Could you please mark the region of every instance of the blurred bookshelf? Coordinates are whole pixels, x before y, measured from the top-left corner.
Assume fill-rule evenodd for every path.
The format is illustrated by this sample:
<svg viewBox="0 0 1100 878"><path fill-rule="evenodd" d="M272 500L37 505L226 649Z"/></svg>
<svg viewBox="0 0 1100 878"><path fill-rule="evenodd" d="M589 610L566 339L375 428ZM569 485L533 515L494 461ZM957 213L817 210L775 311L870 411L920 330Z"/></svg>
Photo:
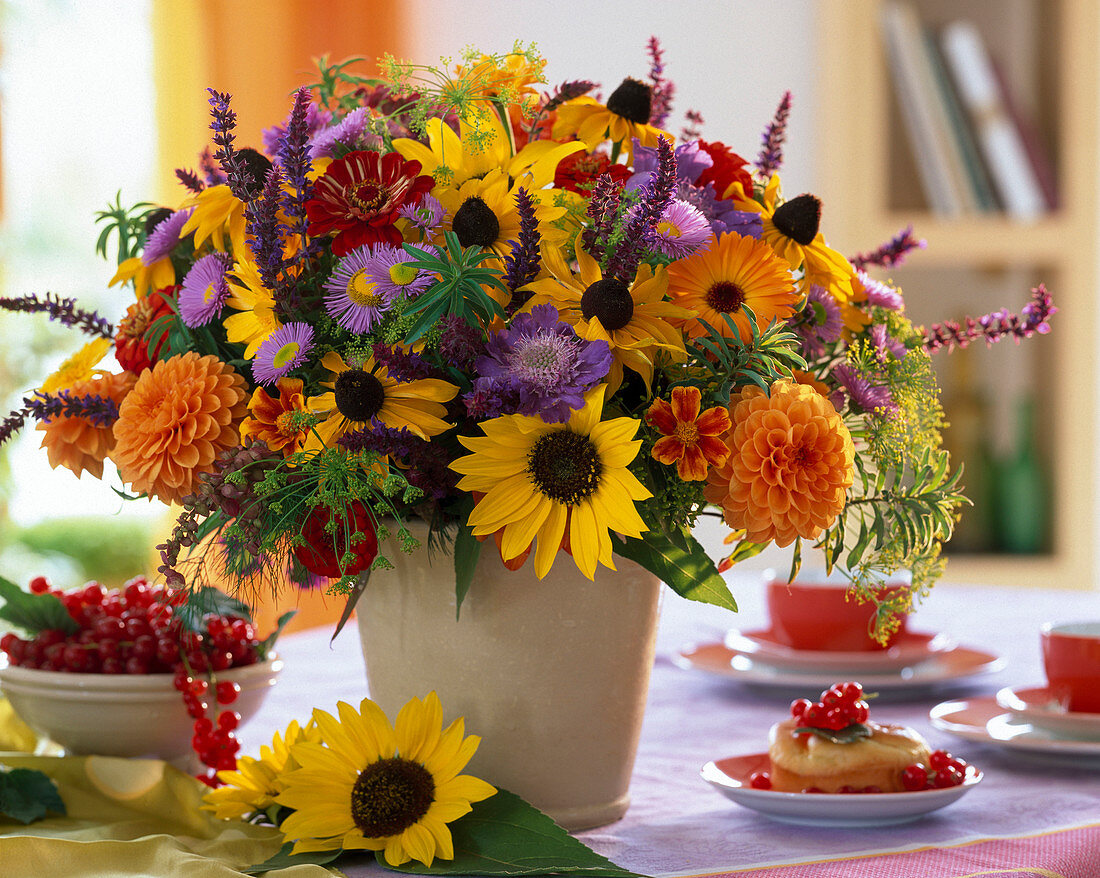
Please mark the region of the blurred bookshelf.
<svg viewBox="0 0 1100 878"><path fill-rule="evenodd" d="M964 466L964 482L975 495L948 550L947 580L1026 586L1095 587L1094 520L1096 378L1095 333L1098 289L1097 110L1100 105L1100 72L1095 47L1100 31L1100 4L1090 0L819 0L818 186L824 204L823 223L831 244L849 255L875 248L909 224L928 245L894 270L872 272L895 281L905 293L907 311L918 325L1005 309L1018 312L1033 285L1044 281L1058 306L1050 335L934 355L949 427L944 441ZM988 74L962 66L962 79L942 78L954 35L996 67L999 106L970 117L965 110L975 77L989 85ZM1017 145L1006 147L1007 129L990 136L990 149L981 149L982 127L995 114L1015 131ZM964 126L971 145L968 173L965 148L953 154L944 147ZM955 102L954 112L943 106L918 113L914 103ZM1016 181L1029 195L1003 190L1005 179ZM999 171L990 161L1007 149ZM940 150L938 161L921 153Z"/></svg>

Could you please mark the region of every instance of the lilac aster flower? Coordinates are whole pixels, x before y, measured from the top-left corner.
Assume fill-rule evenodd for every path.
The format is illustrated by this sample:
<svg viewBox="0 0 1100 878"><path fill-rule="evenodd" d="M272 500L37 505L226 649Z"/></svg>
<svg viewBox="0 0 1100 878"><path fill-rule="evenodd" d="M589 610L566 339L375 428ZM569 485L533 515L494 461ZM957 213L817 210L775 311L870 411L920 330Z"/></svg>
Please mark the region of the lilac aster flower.
<svg viewBox="0 0 1100 878"><path fill-rule="evenodd" d="M226 278L227 264L222 254L212 253L197 260L184 279L178 296L179 312L184 324L192 328L205 325L220 315L223 306L229 294Z"/></svg>
<svg viewBox="0 0 1100 878"><path fill-rule="evenodd" d="M843 363L836 366L832 372L833 376L848 394L853 405L862 411L888 417L898 411L898 407L892 397L889 388L884 385L873 383L871 379L850 364Z"/></svg>
<svg viewBox="0 0 1100 878"><path fill-rule="evenodd" d="M382 143L381 138L368 130L370 119L370 110L364 106L350 112L341 121L320 130L311 138L309 153L311 159L337 156L336 148L337 144L349 151L362 148L371 149L380 147Z"/></svg>
<svg viewBox="0 0 1100 878"><path fill-rule="evenodd" d="M324 284L326 312L342 327L353 333L364 334L380 321L382 313L390 303L382 299L369 272L373 250L368 244L354 249L338 262L330 277Z"/></svg>
<svg viewBox="0 0 1100 878"><path fill-rule="evenodd" d="M791 322L791 326L801 338L803 355L810 359L824 354L825 346L838 340L844 327L838 304L828 291L819 285L814 284L810 287L806 303L800 313Z"/></svg>
<svg viewBox="0 0 1100 878"><path fill-rule="evenodd" d="M712 235L710 223L699 209L681 200L673 200L665 210L657 224L652 243L653 249L675 259L680 259L689 255L709 239Z"/></svg>
<svg viewBox="0 0 1100 878"><path fill-rule="evenodd" d="M497 412L540 416L546 423L564 423L573 411L584 406L584 393L605 377L613 363L609 345L602 340L588 341L580 338L569 324L559 321L558 310L549 304L536 306L529 313L516 316L509 328L490 337L486 349L487 355L477 359L474 366L480 375L468 399L482 406L491 399Z"/></svg>
<svg viewBox="0 0 1100 878"><path fill-rule="evenodd" d="M709 182L701 188L687 183L680 182L675 197L692 205L701 211L710 223L713 233L717 236L732 231L747 237L762 238L762 219L759 213L737 210L731 201L723 201L717 197L713 184Z"/></svg>
<svg viewBox="0 0 1100 878"><path fill-rule="evenodd" d="M430 233L443 221L445 210L440 202L430 194L424 194L419 202L406 204L399 209L398 215L410 221L414 227L423 233Z"/></svg>
<svg viewBox="0 0 1100 878"><path fill-rule="evenodd" d="M877 324L870 328L869 335L872 343L876 350L879 360L884 362L887 351L900 361L907 355L908 350L904 344L890 335L885 325Z"/></svg>
<svg viewBox="0 0 1100 878"><path fill-rule="evenodd" d="M269 385L304 363L313 346L313 329L309 324L302 322L292 322L285 325L271 334L258 348L252 364L253 377L260 384Z"/></svg>
<svg viewBox="0 0 1100 878"><path fill-rule="evenodd" d="M142 256L142 263L146 266L150 266L170 254L180 241L180 231L192 214L194 208L189 208L184 210L176 211L156 225L147 238Z"/></svg>
<svg viewBox="0 0 1100 878"><path fill-rule="evenodd" d="M366 273L375 286L375 294L387 307L401 296L416 297L430 287L434 281L433 275L408 264L415 258L399 247L383 245L376 248L366 261ZM439 251L434 246L426 249Z"/></svg>
<svg viewBox="0 0 1100 878"><path fill-rule="evenodd" d="M894 288L871 277L862 271L857 271L857 276L866 291L870 305L891 310L901 310L903 303L902 294Z"/></svg>

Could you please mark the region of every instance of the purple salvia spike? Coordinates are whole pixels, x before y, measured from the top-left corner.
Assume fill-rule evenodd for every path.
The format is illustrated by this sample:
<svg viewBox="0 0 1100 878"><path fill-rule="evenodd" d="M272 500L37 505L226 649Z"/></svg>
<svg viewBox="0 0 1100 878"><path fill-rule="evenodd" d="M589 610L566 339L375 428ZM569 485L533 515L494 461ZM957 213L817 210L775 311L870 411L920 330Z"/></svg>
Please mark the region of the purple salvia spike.
<svg viewBox="0 0 1100 878"><path fill-rule="evenodd" d="M300 235L301 245L292 260L292 264L296 264L307 255L307 221L305 205L311 197L313 186L308 178L313 165L309 155L309 133L308 112L311 100L309 89L304 87L296 92L294 102L285 132L281 139L278 152L279 163L292 191L282 195L282 208L289 221L289 233Z"/></svg>
<svg viewBox="0 0 1100 878"><path fill-rule="evenodd" d="M432 366L429 362L417 354L405 351L378 341L372 347L372 353L376 362L386 368L391 377L400 382L405 382L428 378L444 378L445 374Z"/></svg>
<svg viewBox="0 0 1100 878"><path fill-rule="evenodd" d="M513 294L505 313L512 314L528 299L529 295L517 294L517 290L536 277L541 267L540 245L541 236L538 230L534 204L528 192L522 187L517 190L515 198L520 219L520 233L518 242L511 242L512 248L510 253L504 256L506 268L503 280Z"/></svg>
<svg viewBox="0 0 1100 878"><path fill-rule="evenodd" d="M288 301L286 286L279 275L283 262L283 228L278 218L283 177L278 168L273 167L268 171L263 190L259 198L247 204L244 212L248 233L254 237L252 248L255 261L264 284L274 294L276 314L282 319L286 319L291 305Z"/></svg>
<svg viewBox="0 0 1100 878"><path fill-rule="evenodd" d="M210 127L213 132L213 141L218 148L212 155L218 162L234 195L243 202L251 201L258 183L241 154L233 145L236 114L229 106L231 98L229 93L219 93L212 88L208 88L212 119Z"/></svg>
<svg viewBox="0 0 1100 878"><path fill-rule="evenodd" d="M538 139L538 134L547 115L565 103L587 93L596 87L596 83L586 80L564 81L557 89L553 96L547 98L527 127L527 131L530 140Z"/></svg>
<svg viewBox="0 0 1100 878"><path fill-rule="evenodd" d="M688 143L700 139L702 132L702 127L705 121L703 115L699 112L692 109L686 110L685 117L688 123L682 130L680 136L681 142Z"/></svg>
<svg viewBox="0 0 1100 878"><path fill-rule="evenodd" d="M603 241L612 231L621 201L621 188L609 174L602 174L596 181L591 194L587 210L587 214L592 221L592 225L583 232L582 241L588 253L598 260L602 259L604 252Z"/></svg>
<svg viewBox="0 0 1100 878"><path fill-rule="evenodd" d="M670 112L675 89L674 84L664 78L663 51L656 36L650 36L647 47L651 60L649 75L651 86L651 108L649 124L658 128L663 128Z"/></svg>
<svg viewBox="0 0 1100 878"><path fill-rule="evenodd" d="M32 397L24 398L25 411L39 421L45 423L60 417L81 417L98 427L110 427L118 418L118 406L112 399L91 394L76 397L71 395L69 390L65 389L53 394L38 392Z"/></svg>
<svg viewBox="0 0 1100 878"><path fill-rule="evenodd" d="M94 312L77 308L74 299L70 298L63 299L51 293L47 293L44 302L32 294L15 298L0 298L0 308L7 310L27 313L44 312L48 314L51 320L56 320L66 327L75 327L90 335L113 339L115 331L114 326Z"/></svg>
<svg viewBox="0 0 1100 878"><path fill-rule="evenodd" d="M648 248L655 228L662 215L672 200L676 187L676 162L674 149L670 141L661 136L657 144L658 167L646 185L641 188L639 200L626 227L621 241L608 263L604 276L616 278L628 286L633 279L644 252Z"/></svg>
<svg viewBox="0 0 1100 878"><path fill-rule="evenodd" d="M977 319L968 316L962 323L950 321L934 324L926 334L923 345L930 354L946 347L949 352L956 347L964 348L974 340L983 339L989 346L1009 335L1018 341L1036 334L1045 334L1050 331L1049 320L1057 311L1052 298L1044 284L1032 289L1032 299L1021 311L1020 315L1012 314L1005 309L987 314Z"/></svg>
<svg viewBox="0 0 1100 878"><path fill-rule="evenodd" d="M0 445L6 442L19 432L23 427L29 412L27 408L12 411L3 421L0 421Z"/></svg>
<svg viewBox="0 0 1100 878"><path fill-rule="evenodd" d="M199 158L201 170L205 177L206 184L209 186L214 186L223 184L227 181L225 175L221 170L208 147L205 146Z"/></svg>
<svg viewBox="0 0 1100 878"><path fill-rule="evenodd" d="M761 179L768 180L780 168L783 158L782 149L786 134L786 130L792 97L791 91L784 93L773 120L767 127L762 136L762 149L755 162L755 166Z"/></svg>
<svg viewBox="0 0 1100 878"><path fill-rule="evenodd" d="M888 242L875 250L868 253L858 254L849 260L853 266L862 271L869 265L891 268L901 264L912 250L926 248L927 244L926 240L914 238L913 227L909 225Z"/></svg>
<svg viewBox="0 0 1100 878"><path fill-rule="evenodd" d="M176 168L175 173L176 177L186 188L195 193L203 191L206 185L193 171L183 168Z"/></svg>

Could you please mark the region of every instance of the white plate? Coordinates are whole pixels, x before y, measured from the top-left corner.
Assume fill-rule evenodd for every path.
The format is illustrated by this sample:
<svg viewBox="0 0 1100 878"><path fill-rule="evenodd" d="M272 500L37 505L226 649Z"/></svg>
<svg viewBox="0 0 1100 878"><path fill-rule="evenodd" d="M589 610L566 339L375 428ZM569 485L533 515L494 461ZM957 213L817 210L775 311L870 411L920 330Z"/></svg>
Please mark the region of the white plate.
<svg viewBox="0 0 1100 878"><path fill-rule="evenodd" d="M887 649L854 651L799 650L781 643L770 629L755 629L746 631L732 630L726 635L724 642L732 650L754 660L778 667L800 671L825 670L875 673L890 672L928 660L953 648L956 643L944 635L906 631L898 635L893 645Z"/></svg>
<svg viewBox="0 0 1100 878"><path fill-rule="evenodd" d="M1100 740L1100 714L1068 711L1046 686L1031 687L1006 687L997 693L996 700L999 705L1035 726L1044 728L1060 736L1081 740Z"/></svg>
<svg viewBox="0 0 1100 878"><path fill-rule="evenodd" d="M1035 725L1003 709L992 696L985 696L967 700L949 701L937 705L929 712L933 726L964 739L1047 756L1070 757L1074 764L1100 767L1100 741L1077 740L1061 737L1048 730Z"/></svg>
<svg viewBox="0 0 1100 878"><path fill-rule="evenodd" d="M796 690L808 698L808 692L815 696L838 681L835 670L817 668L798 671L774 666L753 660L721 643L686 644L672 657L673 663L682 668L716 674L745 684L783 690ZM991 653L966 647L957 647L914 665L888 672L861 673L856 677L866 690L878 692L918 689L956 682L972 677L997 671L1004 667L1004 660Z"/></svg>
<svg viewBox="0 0 1100 878"><path fill-rule="evenodd" d="M701 770L702 778L732 801L785 823L841 828L866 827L906 823L953 803L981 780L983 774L972 767L968 768L965 782L957 787L909 792L866 794L828 794L783 792L753 789L748 785L751 772L770 769L770 759L765 752L732 757L707 763Z"/></svg>

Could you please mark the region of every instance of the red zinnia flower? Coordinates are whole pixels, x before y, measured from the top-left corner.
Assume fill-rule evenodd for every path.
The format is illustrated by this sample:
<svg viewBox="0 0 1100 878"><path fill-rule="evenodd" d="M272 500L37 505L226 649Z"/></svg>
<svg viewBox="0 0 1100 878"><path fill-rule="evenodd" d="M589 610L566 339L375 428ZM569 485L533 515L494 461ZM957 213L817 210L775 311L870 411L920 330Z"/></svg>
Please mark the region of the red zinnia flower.
<svg viewBox="0 0 1100 878"><path fill-rule="evenodd" d="M698 146L712 158L714 164L709 168L705 169L694 184L702 188L708 182L713 183L716 195L720 198L725 197L733 182L740 182L744 193L751 197L753 186L751 174L746 168L747 161L720 142L709 143L700 139Z"/></svg>
<svg viewBox="0 0 1100 878"><path fill-rule="evenodd" d="M120 323L115 338L115 351L118 362L126 371L139 375L157 360L168 333L170 322L165 320L154 334L149 331L162 317L174 315L171 301L182 287L177 285L160 289L130 305Z"/></svg>
<svg viewBox="0 0 1100 878"><path fill-rule="evenodd" d="M435 185L432 177L419 174L421 162L405 159L397 153L380 154L370 151L354 151L330 164L325 174L315 182L312 198L305 205L309 223L308 232L312 237L335 233L332 249L335 255L342 257L358 246L383 242L394 245L402 243L401 233L393 226L399 210L407 204L418 202Z"/></svg>
<svg viewBox="0 0 1100 878"><path fill-rule="evenodd" d="M700 481L707 478L708 466L722 466L730 454L729 447L719 437L731 428L728 410L720 405L701 412L701 391L692 385L672 388L671 403L659 398L654 400L645 417L647 423L657 428L664 436L655 443L651 453L653 458L666 465L676 464L679 477L685 481Z"/></svg>
<svg viewBox="0 0 1100 878"><path fill-rule="evenodd" d="M623 184L631 175L631 171L624 165L612 163L606 154L578 152L566 157L560 161L555 172L554 184L557 188L565 189L587 195L597 179L605 173L610 174L616 183Z"/></svg>

